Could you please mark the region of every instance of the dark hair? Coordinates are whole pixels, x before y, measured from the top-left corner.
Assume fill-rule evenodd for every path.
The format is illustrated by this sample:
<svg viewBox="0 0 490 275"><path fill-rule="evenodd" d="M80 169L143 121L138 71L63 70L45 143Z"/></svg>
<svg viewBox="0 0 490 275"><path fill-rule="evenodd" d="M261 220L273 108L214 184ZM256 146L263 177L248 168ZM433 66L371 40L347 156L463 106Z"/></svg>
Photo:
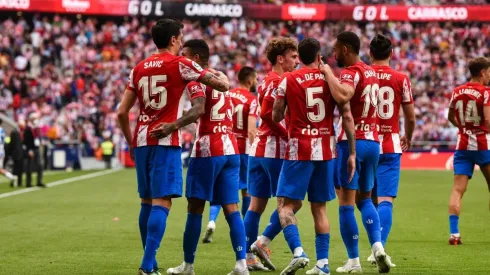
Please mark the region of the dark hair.
<svg viewBox="0 0 490 275"><path fill-rule="evenodd" d="M313 38L306 38L299 43L298 47L299 59L300 57L302 63L306 65L308 65L314 62L320 52L321 48L319 41Z"/></svg>
<svg viewBox="0 0 490 275"><path fill-rule="evenodd" d="M238 73L238 78L239 82L243 84L244 83L251 77L255 74L256 74L256 70L255 69L251 67L245 66L246 67L242 67Z"/></svg>
<svg viewBox="0 0 490 275"><path fill-rule="evenodd" d="M183 46L185 48L189 48L192 55L199 55L200 58L203 63L207 63L208 59L209 59L210 53L209 47L205 40L199 39L193 39L185 42Z"/></svg>
<svg viewBox="0 0 490 275"><path fill-rule="evenodd" d="M360 40L358 36L354 32L348 31L344 31L337 35L337 41L346 46L350 47L353 52L357 54L359 54L360 48Z"/></svg>
<svg viewBox="0 0 490 275"><path fill-rule="evenodd" d="M167 48L169 45L172 37L178 37L182 28L183 30L183 25L181 22L171 19L159 19L152 27L151 31L154 44L160 49Z"/></svg>
<svg viewBox="0 0 490 275"><path fill-rule="evenodd" d="M272 39L267 46L266 50L266 54L267 58L272 65L275 65L277 62L277 57L281 55L284 55L288 50L297 51L297 42L294 38L286 37L278 37L273 39Z"/></svg>
<svg viewBox="0 0 490 275"><path fill-rule="evenodd" d="M0 127L3 122L2 118L0 118Z"/></svg>
<svg viewBox="0 0 490 275"><path fill-rule="evenodd" d="M480 57L472 59L469 61L469 65L468 67L472 77L479 77L481 73L482 70L487 69L490 67L490 63L488 59L484 57Z"/></svg>
<svg viewBox="0 0 490 275"><path fill-rule="evenodd" d="M388 59L392 51L392 44L390 39L382 34L377 34L372 40L370 43L370 52L375 60L383 60Z"/></svg>

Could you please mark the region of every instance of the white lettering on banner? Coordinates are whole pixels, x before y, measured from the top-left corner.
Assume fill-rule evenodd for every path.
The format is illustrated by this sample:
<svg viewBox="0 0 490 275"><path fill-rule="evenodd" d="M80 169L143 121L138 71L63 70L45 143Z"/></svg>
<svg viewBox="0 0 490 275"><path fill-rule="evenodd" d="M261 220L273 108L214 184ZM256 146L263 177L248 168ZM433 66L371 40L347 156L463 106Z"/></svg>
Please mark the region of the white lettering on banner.
<svg viewBox="0 0 490 275"><path fill-rule="evenodd" d="M4 8L23 9L28 9L30 6L30 0L0 0L0 8Z"/></svg>
<svg viewBox="0 0 490 275"><path fill-rule="evenodd" d="M378 13L378 7L374 6L355 6L353 10L353 19L357 21L367 20L368 21L372 21L376 20ZM389 20L389 16L387 14L387 7L385 6L381 6L380 9L380 14L379 18L381 21L385 21Z"/></svg>
<svg viewBox="0 0 490 275"><path fill-rule="evenodd" d="M162 8L162 2L158 1L159 2L155 2L155 7L153 10L153 2L149 0L140 1L138 0L131 0L128 4L128 13L131 15L141 15L148 16L152 14L152 10L155 16L163 16L164 12Z"/></svg>
<svg viewBox="0 0 490 275"><path fill-rule="evenodd" d="M208 16L231 17L241 17L243 14L243 8L241 5L233 4L207 4L189 3L185 5L185 12L187 16Z"/></svg>
<svg viewBox="0 0 490 275"><path fill-rule="evenodd" d="M62 7L66 9L68 11L79 12L83 12L90 8L90 1L84 0L63 0L62 3Z"/></svg>
<svg viewBox="0 0 490 275"><path fill-rule="evenodd" d="M413 20L464 20L468 18L468 11L466 7L410 7L408 10L408 19Z"/></svg>
<svg viewBox="0 0 490 275"><path fill-rule="evenodd" d="M310 19L317 15L317 9L314 7L309 7L293 5L288 6L288 13L292 18L299 19Z"/></svg>

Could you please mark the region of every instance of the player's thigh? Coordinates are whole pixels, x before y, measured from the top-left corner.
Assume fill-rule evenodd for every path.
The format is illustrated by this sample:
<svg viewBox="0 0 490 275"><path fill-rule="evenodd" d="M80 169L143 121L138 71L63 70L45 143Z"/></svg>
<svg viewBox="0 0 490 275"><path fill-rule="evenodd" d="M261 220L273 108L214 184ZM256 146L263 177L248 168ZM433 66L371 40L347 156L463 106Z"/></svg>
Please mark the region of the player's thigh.
<svg viewBox="0 0 490 275"><path fill-rule="evenodd" d="M181 197L183 185L182 173L181 148L174 146L154 146L152 152L150 159L150 179L152 198L175 197Z"/></svg>
<svg viewBox="0 0 490 275"><path fill-rule="evenodd" d="M357 142L356 151L359 156L359 161L361 165L359 172L359 178L358 182L359 186L359 192L364 193L370 192L373 188L377 173L378 162L379 162L380 147L379 143L372 141L362 140Z"/></svg>
<svg viewBox="0 0 490 275"><path fill-rule="evenodd" d="M267 158L262 162L263 169L264 168L268 178L269 183L268 187L270 191L270 196L274 197L277 193L277 188L282 168L283 163L283 159Z"/></svg>
<svg viewBox="0 0 490 275"><path fill-rule="evenodd" d="M255 197L264 198L270 198L272 193L270 187L269 178L266 171L267 168L263 165L265 158L257 157L249 157L248 172L248 192L251 196Z"/></svg>
<svg viewBox="0 0 490 275"><path fill-rule="evenodd" d="M338 157L336 162L338 175L338 183L342 188L352 190L359 190L359 183L358 185L359 178L359 172L361 168L360 162L356 160L356 170L353 179L349 182L350 175L347 169L347 163L349 155L349 147L347 142L343 141L338 144Z"/></svg>
<svg viewBox="0 0 490 275"><path fill-rule="evenodd" d="M248 188L247 184L248 180L247 172L248 174L248 162L249 156L246 154L241 154L240 157L240 164L239 183L239 189L241 190L246 189Z"/></svg>
<svg viewBox="0 0 490 275"><path fill-rule="evenodd" d="M151 199L152 195L151 193L150 174L150 158L152 149L154 149L154 146L147 146L143 147L138 147L134 148L134 155L138 187L138 191L140 198L145 199Z"/></svg>
<svg viewBox="0 0 490 275"><path fill-rule="evenodd" d="M210 201L213 199L213 190L216 179L220 169L224 164L224 160L219 157L207 157L203 158L191 158L189 162L187 173L186 182L186 198L195 198L203 200Z"/></svg>
<svg viewBox="0 0 490 275"><path fill-rule="evenodd" d="M475 160L475 155L473 151L461 150L457 150L454 155L453 162L454 171L454 175L461 175L466 176L470 179L471 179L474 171L474 167L476 163Z"/></svg>
<svg viewBox="0 0 490 275"><path fill-rule="evenodd" d="M318 161L314 162L314 169L311 177L310 182L308 189L308 200L313 203L322 203L327 202L333 200L336 196L334 182L334 178L335 162L331 160L329 161Z"/></svg>
<svg viewBox="0 0 490 275"><path fill-rule="evenodd" d="M283 163L279 179L277 191L277 197L284 197L293 200L302 201L305 197L308 190L309 183L313 173L314 167L313 163L310 161L298 161L284 160Z"/></svg>
<svg viewBox="0 0 490 275"><path fill-rule="evenodd" d="M397 197L400 175L400 166L401 154L397 154L386 154L380 155L379 163L377 169L377 176L375 180L375 187L372 191L377 193L377 197Z"/></svg>
<svg viewBox="0 0 490 275"><path fill-rule="evenodd" d="M222 205L235 204L239 202L239 181L240 159L239 155L231 155L227 156L223 156L224 164L217 175L213 190L213 198L211 202L212 205Z"/></svg>

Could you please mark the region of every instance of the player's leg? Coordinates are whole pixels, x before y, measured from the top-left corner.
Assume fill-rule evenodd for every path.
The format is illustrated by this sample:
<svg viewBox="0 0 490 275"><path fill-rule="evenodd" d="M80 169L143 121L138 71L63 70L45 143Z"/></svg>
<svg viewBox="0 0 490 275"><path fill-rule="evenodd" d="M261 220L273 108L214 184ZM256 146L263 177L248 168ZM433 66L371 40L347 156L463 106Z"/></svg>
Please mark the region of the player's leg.
<svg viewBox="0 0 490 275"><path fill-rule="evenodd" d="M156 252L160 246L166 227L166 223L172 203L172 198L178 197L182 196L182 165L180 156L181 151L179 147L150 146L147 150L147 162L149 173L149 186L151 191L152 203L152 207L147 224L147 236L145 250L141 266L142 272L150 272L154 268Z"/></svg>
<svg viewBox="0 0 490 275"><path fill-rule="evenodd" d="M339 203L339 219L341 236L347 251L348 259L344 266L337 268L337 273L362 273L362 270L359 259L359 244L358 246L359 231L354 212L354 208L356 199L356 194L359 187L358 185L359 171L361 167L360 163L357 163L356 168L356 172L351 182L349 182L349 176L347 170L347 162L349 154L348 144L345 142L340 142L338 146L340 158L337 158L337 165L340 166L339 173L340 184L341 186L338 193Z"/></svg>
<svg viewBox="0 0 490 275"><path fill-rule="evenodd" d="M308 265L309 260L304 251L301 242L296 220L295 213L301 206L306 195L314 168L312 161L296 161L284 160L281 173L279 180L277 193L278 203L278 212L284 235L290 249L293 254L293 259L285 269L280 274L294 274L298 269L303 268Z"/></svg>
<svg viewBox="0 0 490 275"><path fill-rule="evenodd" d="M221 209L221 205L210 205L209 216L209 220L205 234L202 240L203 243L211 243L213 239L213 235L216 229L216 220L219 214Z"/></svg>
<svg viewBox="0 0 490 275"><path fill-rule="evenodd" d="M334 172L336 168L334 161L319 161L314 163L315 165L315 170L313 173L308 190L308 199L311 204L311 212L313 216L316 236L315 240L315 244L317 260L315 267L307 272L306 274L313 275L326 275L330 274L329 262L328 261L330 242L330 226L326 210L326 202L335 199Z"/></svg>
<svg viewBox="0 0 490 275"><path fill-rule="evenodd" d="M244 218L246 213L249 208L251 201L251 197L247 191L248 189L248 162L249 156L246 154L241 154L240 157L240 167L239 184L239 188L241 191L242 198L241 211L242 217Z"/></svg>
<svg viewBox="0 0 490 275"><path fill-rule="evenodd" d="M453 161L454 171L454 181L449 203L449 217L450 235L449 244L453 245L457 245L462 244L459 228L459 219L461 208L461 203L463 196L466 191L469 179L472 177L474 169L475 161L474 163L473 152L467 151L456 151L454 157Z"/></svg>

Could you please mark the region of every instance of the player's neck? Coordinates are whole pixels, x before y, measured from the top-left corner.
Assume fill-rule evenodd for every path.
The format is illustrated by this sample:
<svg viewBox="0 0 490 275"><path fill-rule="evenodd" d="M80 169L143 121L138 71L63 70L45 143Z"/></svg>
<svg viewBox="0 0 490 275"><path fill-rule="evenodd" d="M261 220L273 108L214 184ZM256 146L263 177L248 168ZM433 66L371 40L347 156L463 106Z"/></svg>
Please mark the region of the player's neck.
<svg viewBox="0 0 490 275"><path fill-rule="evenodd" d="M345 62L346 67L349 67L357 63L361 60L359 56L360 55L356 55L349 58L350 59Z"/></svg>
<svg viewBox="0 0 490 275"><path fill-rule="evenodd" d="M472 83L478 83L483 85L487 85L486 84L483 78L478 77L476 78L471 78L470 81Z"/></svg>
<svg viewBox="0 0 490 275"><path fill-rule="evenodd" d="M163 49L158 49L158 53L160 54L169 53L173 55L175 55L170 49L166 48L161 48Z"/></svg>
<svg viewBox="0 0 490 275"><path fill-rule="evenodd" d="M310 69L318 69L319 67L319 62L314 62L312 63L307 65L303 64L303 67Z"/></svg>
<svg viewBox="0 0 490 275"><path fill-rule="evenodd" d="M272 71L278 73L281 77L285 72L282 67L278 62L277 64L273 66Z"/></svg>
<svg viewBox="0 0 490 275"><path fill-rule="evenodd" d="M387 60L374 60L372 63L372 65L383 66L389 66L389 59L385 59Z"/></svg>
<svg viewBox="0 0 490 275"><path fill-rule="evenodd" d="M247 86L242 84L240 84L239 83L238 88L248 90L246 91L250 91L250 87Z"/></svg>

